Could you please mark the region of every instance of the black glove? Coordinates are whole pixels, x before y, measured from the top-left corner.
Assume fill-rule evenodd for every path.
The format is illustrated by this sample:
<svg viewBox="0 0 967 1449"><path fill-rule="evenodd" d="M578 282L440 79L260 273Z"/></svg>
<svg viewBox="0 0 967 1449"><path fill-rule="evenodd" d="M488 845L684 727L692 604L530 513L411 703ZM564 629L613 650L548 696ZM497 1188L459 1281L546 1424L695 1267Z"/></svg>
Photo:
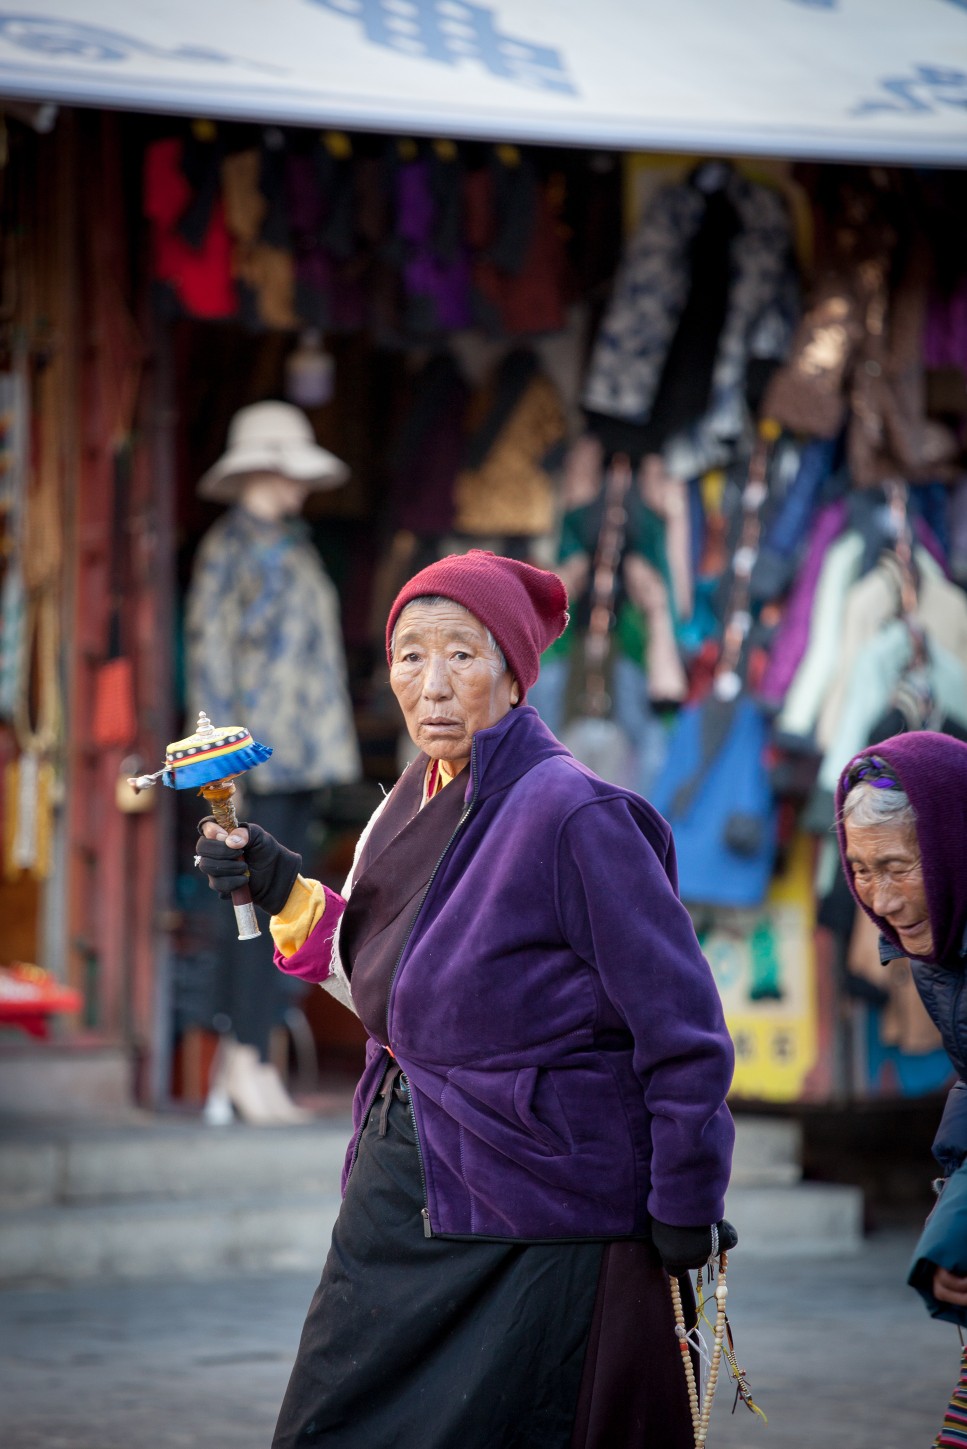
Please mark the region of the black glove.
<svg viewBox="0 0 967 1449"><path fill-rule="evenodd" d="M278 914L283 908L302 865L302 857L280 844L273 836L256 824L240 822L238 828L247 830L250 840L243 850L232 849L222 841L213 840L202 834L196 842L196 866L209 878L209 886L223 897L229 897L234 890L246 885L251 889L253 902L271 915ZM213 816L202 819L201 824L213 821Z"/></svg>
<svg viewBox="0 0 967 1449"><path fill-rule="evenodd" d="M674 1277L681 1277L691 1270L700 1268L723 1251L728 1251L737 1245L738 1235L731 1223L724 1219L712 1227L684 1227L669 1225L653 1219L651 1225L652 1239L667 1273Z"/></svg>

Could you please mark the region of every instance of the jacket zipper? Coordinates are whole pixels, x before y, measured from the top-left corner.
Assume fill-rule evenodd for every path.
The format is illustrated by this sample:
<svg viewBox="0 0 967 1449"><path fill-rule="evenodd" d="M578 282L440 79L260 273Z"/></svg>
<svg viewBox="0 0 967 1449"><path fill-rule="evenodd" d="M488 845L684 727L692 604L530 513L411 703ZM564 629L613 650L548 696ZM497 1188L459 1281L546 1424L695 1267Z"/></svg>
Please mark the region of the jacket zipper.
<svg viewBox="0 0 967 1449"><path fill-rule="evenodd" d="M411 935L433 882L450 848L476 802L479 786L475 773L475 740L471 747L470 771L474 786L471 801L467 802L449 839L434 867L407 932L391 976L387 999L389 1003L400 965ZM407 1080L424 1204L421 1213L424 1237L429 1239L433 1236L428 1209L428 1197L424 1163L414 1099ZM375 1090L361 1116L360 1125L355 1137L347 1181L357 1160L362 1132L375 1098Z"/></svg>
<svg viewBox="0 0 967 1449"><path fill-rule="evenodd" d="M479 789L475 768L475 741L471 748L470 772L473 783L473 790L470 801L466 803L458 821L432 872L408 931L392 974L388 995L389 1002L402 959L423 905L435 878L458 833L466 821L476 801ZM421 1215L424 1237L428 1239L434 1236L428 1210L428 1195L423 1152L415 1100L407 1079L423 1200Z"/></svg>

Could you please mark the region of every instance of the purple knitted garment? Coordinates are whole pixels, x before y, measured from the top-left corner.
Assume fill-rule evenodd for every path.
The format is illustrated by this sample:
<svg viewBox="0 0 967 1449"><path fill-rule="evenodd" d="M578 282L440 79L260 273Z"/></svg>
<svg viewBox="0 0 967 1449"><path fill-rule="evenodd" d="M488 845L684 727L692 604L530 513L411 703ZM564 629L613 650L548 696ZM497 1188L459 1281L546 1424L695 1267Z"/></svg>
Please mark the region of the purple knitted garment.
<svg viewBox="0 0 967 1449"><path fill-rule="evenodd" d="M967 871L964 867L964 853L967 846L967 744L933 731L917 731L895 736L860 752L841 774L836 793L836 826L847 882L860 905L845 858L845 833L841 822L845 775L860 756L875 755L887 762L917 814L916 830L922 858L926 893L935 946L934 960L941 961L959 954L967 915ZM864 906L865 911L891 943L902 949L899 939L886 922Z"/></svg>
<svg viewBox="0 0 967 1449"><path fill-rule="evenodd" d="M772 646L768 665L759 692L762 699L769 703L781 704L805 652L808 642L810 621L823 560L830 545L842 532L847 523L847 506L842 499L822 508L814 523L805 560L795 580L786 610Z"/></svg>
<svg viewBox="0 0 967 1449"><path fill-rule="evenodd" d="M934 297L929 306L923 344L925 365L930 368L958 367L962 369L967 367L967 283L962 281L949 297Z"/></svg>

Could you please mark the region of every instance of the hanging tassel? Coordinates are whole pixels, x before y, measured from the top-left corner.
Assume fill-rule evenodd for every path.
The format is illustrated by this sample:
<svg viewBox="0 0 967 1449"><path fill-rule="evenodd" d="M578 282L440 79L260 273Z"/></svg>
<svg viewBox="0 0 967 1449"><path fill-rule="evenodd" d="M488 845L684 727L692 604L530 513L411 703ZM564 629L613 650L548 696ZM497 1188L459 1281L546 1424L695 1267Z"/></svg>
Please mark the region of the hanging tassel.
<svg viewBox="0 0 967 1449"><path fill-rule="evenodd" d="M100 748L129 745L137 736L132 664L130 659L122 656L110 659L101 665L96 676L92 729L92 741Z"/></svg>
<svg viewBox="0 0 967 1449"><path fill-rule="evenodd" d="M747 1409L762 1420L765 1425L769 1422L765 1413L753 1400L746 1371L739 1367L735 1355L734 1340L730 1322L725 1316L726 1340L724 1351L729 1373L736 1387L732 1410L733 1415L741 1400Z"/></svg>
<svg viewBox="0 0 967 1449"><path fill-rule="evenodd" d="M4 775L3 851L4 876L8 880L16 879L19 870L14 864L14 843L18 827L17 812L19 770L17 761L13 760L5 766Z"/></svg>
<svg viewBox="0 0 967 1449"><path fill-rule="evenodd" d="M8 879L14 879L23 871L29 871L35 879L42 880L50 874L52 862L54 768L36 752L27 751L7 767L6 789L7 813L5 836L5 873Z"/></svg>

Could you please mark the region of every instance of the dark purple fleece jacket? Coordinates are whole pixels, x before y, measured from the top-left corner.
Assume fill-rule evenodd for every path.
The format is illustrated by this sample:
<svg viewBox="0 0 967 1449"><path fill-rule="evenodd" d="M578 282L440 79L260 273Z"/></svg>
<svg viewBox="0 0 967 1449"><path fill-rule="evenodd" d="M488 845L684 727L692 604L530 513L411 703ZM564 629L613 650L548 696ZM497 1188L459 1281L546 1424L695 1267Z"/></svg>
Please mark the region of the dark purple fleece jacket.
<svg viewBox="0 0 967 1449"><path fill-rule="evenodd" d="M410 1082L431 1230L442 1235L538 1240L647 1234L649 1215L675 1225L706 1225L722 1218L735 1129L725 1101L733 1069L733 1051L715 984L677 891L674 850L668 825L642 798L601 780L577 762L525 705L475 736L465 792L471 810L436 871L396 971L388 1007L389 1045ZM358 1131L385 1071L386 1052L372 1041L353 1109ZM325 918L287 966L314 975L309 956L329 954Z"/></svg>

